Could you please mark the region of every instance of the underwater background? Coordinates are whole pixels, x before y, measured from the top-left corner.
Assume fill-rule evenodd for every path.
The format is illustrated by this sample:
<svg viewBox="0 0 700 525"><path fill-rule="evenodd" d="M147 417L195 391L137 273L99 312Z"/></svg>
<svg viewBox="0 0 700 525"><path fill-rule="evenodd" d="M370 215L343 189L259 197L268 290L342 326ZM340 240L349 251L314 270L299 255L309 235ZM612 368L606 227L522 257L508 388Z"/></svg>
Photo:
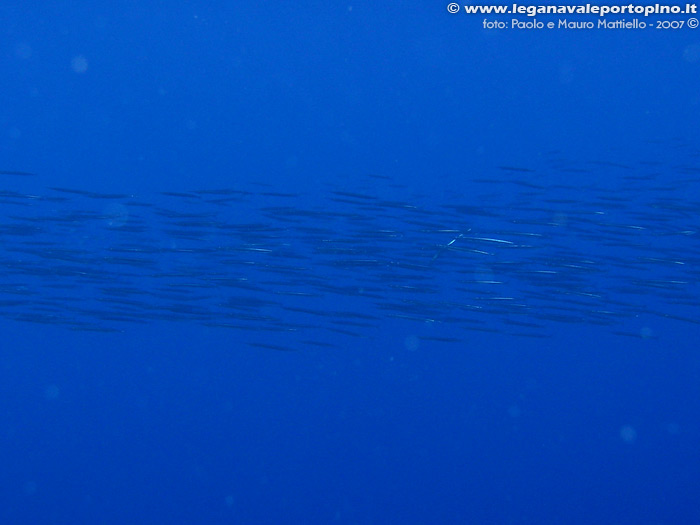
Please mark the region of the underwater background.
<svg viewBox="0 0 700 525"><path fill-rule="evenodd" d="M13 524L142 523L498 523L700 523L700 282L700 30L654 27L657 20L689 21L691 15L631 16L648 24L647 29L485 29L484 19L510 22L513 16L449 13L446 2L143 2L115 3L7 1L0 6L0 269L0 521ZM537 20L594 20L600 17L547 15Z"/></svg>

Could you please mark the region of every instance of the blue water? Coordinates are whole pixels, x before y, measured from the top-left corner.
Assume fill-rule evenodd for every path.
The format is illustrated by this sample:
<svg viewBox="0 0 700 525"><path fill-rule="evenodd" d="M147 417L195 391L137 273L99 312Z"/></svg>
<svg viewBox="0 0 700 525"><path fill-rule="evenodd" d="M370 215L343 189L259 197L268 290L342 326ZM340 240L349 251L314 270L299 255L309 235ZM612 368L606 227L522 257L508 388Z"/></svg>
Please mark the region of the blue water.
<svg viewBox="0 0 700 525"><path fill-rule="evenodd" d="M0 325L2 332L0 371L0 521L13 524L210 523L554 523L700 523L699 385L700 287L700 34L697 29L655 29L655 20L688 20L691 15L636 17L650 26L642 30L485 30L482 19L510 21L511 16L449 14L444 3L321 3L129 2L114 6L24 1L0 5L0 160Z"/></svg>

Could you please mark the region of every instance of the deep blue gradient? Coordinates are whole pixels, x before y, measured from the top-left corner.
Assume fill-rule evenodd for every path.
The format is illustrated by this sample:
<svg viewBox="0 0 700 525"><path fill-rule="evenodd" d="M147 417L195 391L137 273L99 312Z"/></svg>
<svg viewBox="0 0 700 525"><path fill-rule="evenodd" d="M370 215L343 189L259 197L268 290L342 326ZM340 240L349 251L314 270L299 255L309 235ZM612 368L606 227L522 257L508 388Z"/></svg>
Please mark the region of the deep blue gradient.
<svg viewBox="0 0 700 525"><path fill-rule="evenodd" d="M515 179L553 189L559 214L601 201L591 188L600 184L621 197L626 221L657 195L685 203L663 227L686 233L653 241L677 258L682 249L686 304L671 301L665 286L618 290L612 280L602 280L600 292L644 307L639 316L627 316L611 327L553 320L545 326L546 338L515 336L496 314L478 318L493 333L448 324L406 322L369 307L355 295L325 298L319 307L376 315L380 322L358 330L360 336L334 335L320 326L314 339L330 346L296 345L292 353L250 346L249 335L188 320L121 325L119 332L93 332L0 316L0 523L700 523L700 31L484 31L481 17L447 13L446 2L3 2L0 7L0 169L37 173L35 177L0 175L2 189L36 195L51 195L51 186L134 195L145 202L170 202L159 193L261 185L270 192L294 192L299 209L329 208L328 194L335 189L415 200L436 211L445 202L481 207L479 179ZM433 300L459 301L448 271L458 266L460 251L430 259L454 235L406 249L432 268L421 284L444 293ZM600 247L595 226L587 229L588 241L576 248L607 271L606 258L637 258L636 247ZM498 210L500 218L522 219L522 186L499 186L492 203L516 202ZM254 222L250 209L280 205L257 194L252 205L228 208L227 221ZM93 244L60 232L53 236L67 247L102 250L109 239ZM667 279L674 263L651 264L649 279ZM492 224L483 216L444 229L477 228ZM13 223L18 210L2 202L0 223ZM265 345L286 345L283 333L263 332ZM392 209L388 227L398 227L401 210ZM630 243L646 242L638 230L629 230ZM635 219L647 230L655 221L640 214ZM2 300L7 300L8 276L0 277ZM290 313L289 323L308 323L308 318ZM288 282L290 289L308 291L303 283ZM532 225L533 231L548 232L548 224ZM513 172L498 167L521 167L533 171ZM580 171L559 170L561 166L586 167ZM417 337L449 337L459 343Z"/></svg>

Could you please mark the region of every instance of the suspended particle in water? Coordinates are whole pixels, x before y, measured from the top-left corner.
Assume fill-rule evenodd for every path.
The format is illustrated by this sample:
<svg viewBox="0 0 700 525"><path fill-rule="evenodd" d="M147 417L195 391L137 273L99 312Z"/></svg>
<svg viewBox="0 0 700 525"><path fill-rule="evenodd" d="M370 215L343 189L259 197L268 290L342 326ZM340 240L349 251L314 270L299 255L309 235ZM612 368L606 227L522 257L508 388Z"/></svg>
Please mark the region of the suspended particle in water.
<svg viewBox="0 0 700 525"><path fill-rule="evenodd" d="M620 430L620 437L625 443L632 444L636 441L637 437L637 432L632 426L628 425L623 425Z"/></svg>
<svg viewBox="0 0 700 525"><path fill-rule="evenodd" d="M72 58L71 62L71 66L72 70L76 73L82 74L86 72L88 68L88 61L83 55L79 55Z"/></svg>

